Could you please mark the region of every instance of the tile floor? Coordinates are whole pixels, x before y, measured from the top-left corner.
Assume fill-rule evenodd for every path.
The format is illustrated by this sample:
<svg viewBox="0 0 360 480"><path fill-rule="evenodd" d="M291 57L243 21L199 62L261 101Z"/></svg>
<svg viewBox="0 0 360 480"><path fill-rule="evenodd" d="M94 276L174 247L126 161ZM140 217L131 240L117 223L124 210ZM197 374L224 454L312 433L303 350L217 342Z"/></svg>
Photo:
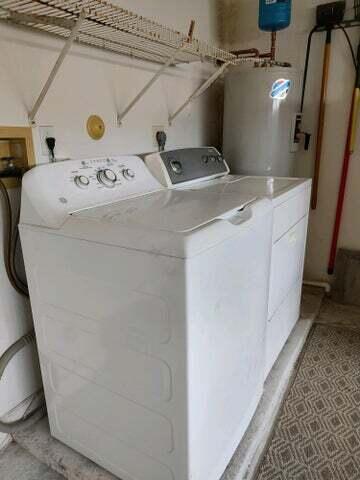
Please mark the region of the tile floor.
<svg viewBox="0 0 360 480"><path fill-rule="evenodd" d="M360 415L359 411L360 401L360 332L349 328L346 321L346 326L332 326L316 323L303 350L299 367L277 421L273 436L259 471L258 480L360 480Z"/></svg>
<svg viewBox="0 0 360 480"><path fill-rule="evenodd" d="M64 480L64 477L59 475L46 465L40 462L34 457L15 443L11 443L0 455L0 480Z"/></svg>

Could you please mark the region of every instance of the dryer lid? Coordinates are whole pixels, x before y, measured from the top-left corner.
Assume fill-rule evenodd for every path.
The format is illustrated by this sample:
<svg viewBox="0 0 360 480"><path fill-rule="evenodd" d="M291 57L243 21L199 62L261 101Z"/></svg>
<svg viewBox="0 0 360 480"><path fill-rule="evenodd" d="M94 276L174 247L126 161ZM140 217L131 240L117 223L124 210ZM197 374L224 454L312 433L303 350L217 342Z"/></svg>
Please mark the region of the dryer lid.
<svg viewBox="0 0 360 480"><path fill-rule="evenodd" d="M206 189L211 193L216 193L220 195L225 194L234 194L237 192L244 194L254 194L261 198L266 197L274 199L302 184L306 184L307 180L308 179L279 177L264 177L227 175L219 179L204 182L200 182L194 185L190 185L187 189L196 190L201 190Z"/></svg>
<svg viewBox="0 0 360 480"><path fill-rule="evenodd" d="M76 218L92 220L105 223L109 222L124 226L145 229L158 230L176 233L183 233L190 232L208 224L217 219L226 219L256 200L256 196L251 194L221 195L193 191L171 190L163 190L139 197L132 198L111 204L77 211L71 215Z"/></svg>

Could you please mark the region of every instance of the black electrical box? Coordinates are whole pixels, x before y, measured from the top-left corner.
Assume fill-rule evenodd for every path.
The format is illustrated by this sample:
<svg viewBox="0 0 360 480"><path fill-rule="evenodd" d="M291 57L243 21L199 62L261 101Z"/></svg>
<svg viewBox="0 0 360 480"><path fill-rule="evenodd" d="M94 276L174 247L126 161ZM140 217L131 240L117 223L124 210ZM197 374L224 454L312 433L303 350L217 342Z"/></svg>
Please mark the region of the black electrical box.
<svg viewBox="0 0 360 480"><path fill-rule="evenodd" d="M317 26L320 27L330 28L342 22L344 18L346 6L346 1L337 1L330 3L319 5L316 12L317 20Z"/></svg>
<svg viewBox="0 0 360 480"><path fill-rule="evenodd" d="M355 19L358 20L360 19L360 0L354 0Z"/></svg>

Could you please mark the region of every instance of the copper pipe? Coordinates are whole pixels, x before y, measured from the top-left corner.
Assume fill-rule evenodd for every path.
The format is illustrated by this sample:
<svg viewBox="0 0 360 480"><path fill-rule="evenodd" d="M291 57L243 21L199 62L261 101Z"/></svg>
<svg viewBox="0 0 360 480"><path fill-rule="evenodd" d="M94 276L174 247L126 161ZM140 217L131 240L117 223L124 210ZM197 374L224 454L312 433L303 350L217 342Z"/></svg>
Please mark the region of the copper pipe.
<svg viewBox="0 0 360 480"><path fill-rule="evenodd" d="M327 30L324 56L323 73L321 91L318 126L316 150L312 193L311 202L311 207L314 211L317 208L320 173L320 169L323 143L324 125L326 109L326 104L330 64L331 44L331 30Z"/></svg>
<svg viewBox="0 0 360 480"><path fill-rule="evenodd" d="M269 58L273 61L275 61L276 53L276 49L277 33L272 31L271 36L271 48L270 52L260 53L259 49L253 48L242 50L231 51L230 53L231 53L235 55L242 55L253 54L252 56L259 58Z"/></svg>
<svg viewBox="0 0 360 480"><path fill-rule="evenodd" d="M258 49L254 48L249 48L251 49L237 50L236 50L229 52L237 56L242 55L248 55L252 54L251 56L255 57L259 57L260 55L260 53Z"/></svg>
<svg viewBox="0 0 360 480"><path fill-rule="evenodd" d="M256 48L252 48L240 50L234 50L229 53L231 53L237 56L244 55L249 55L249 57L264 58L269 58L273 61L275 61L276 56L276 52L277 32L275 31L271 33L271 47L270 52L262 53L257 49Z"/></svg>
<svg viewBox="0 0 360 480"><path fill-rule="evenodd" d="M270 57L272 61L275 61L276 53L276 45L277 35L276 31L273 31L271 34L271 48Z"/></svg>
<svg viewBox="0 0 360 480"><path fill-rule="evenodd" d="M193 38L194 31L195 27L195 20L191 20L189 29L188 34L187 42L190 43L192 42Z"/></svg>

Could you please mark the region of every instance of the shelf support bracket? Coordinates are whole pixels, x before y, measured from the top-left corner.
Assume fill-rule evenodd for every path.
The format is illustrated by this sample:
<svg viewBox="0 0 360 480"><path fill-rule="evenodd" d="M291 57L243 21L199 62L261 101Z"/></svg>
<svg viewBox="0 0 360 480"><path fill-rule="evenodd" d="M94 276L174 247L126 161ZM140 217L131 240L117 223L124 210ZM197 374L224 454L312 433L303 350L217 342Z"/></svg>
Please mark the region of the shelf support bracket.
<svg viewBox="0 0 360 480"><path fill-rule="evenodd" d="M225 71L229 66L232 62L225 62L222 66L217 69L202 85L196 89L194 93L190 95L186 101L171 115L170 114L168 120L170 126L173 121L186 107L189 104L205 92Z"/></svg>
<svg viewBox="0 0 360 480"><path fill-rule="evenodd" d="M120 126L123 119L133 108L150 88L159 78L163 73L175 60L178 54L186 47L186 43L179 46L176 50L172 56L170 56L163 66L160 68L150 80L133 99L124 110L123 112L117 115L117 121Z"/></svg>
<svg viewBox="0 0 360 480"><path fill-rule="evenodd" d="M127 106L122 113L117 113L117 121L118 125L121 125L123 119L132 109L150 88L160 77L163 73L170 65L174 63L178 54L183 50L192 42L195 25L195 20L191 20L189 30L187 38L175 51L168 59L165 63L155 74L149 81Z"/></svg>
<svg viewBox="0 0 360 480"><path fill-rule="evenodd" d="M34 120L38 111L42 104L57 74L64 60L70 49L78 34L82 24L85 18L86 14L85 10L82 10L76 22L73 27L69 36L66 41L65 45L60 53L58 58L42 90L33 107L29 113L29 120L31 124L35 124Z"/></svg>

